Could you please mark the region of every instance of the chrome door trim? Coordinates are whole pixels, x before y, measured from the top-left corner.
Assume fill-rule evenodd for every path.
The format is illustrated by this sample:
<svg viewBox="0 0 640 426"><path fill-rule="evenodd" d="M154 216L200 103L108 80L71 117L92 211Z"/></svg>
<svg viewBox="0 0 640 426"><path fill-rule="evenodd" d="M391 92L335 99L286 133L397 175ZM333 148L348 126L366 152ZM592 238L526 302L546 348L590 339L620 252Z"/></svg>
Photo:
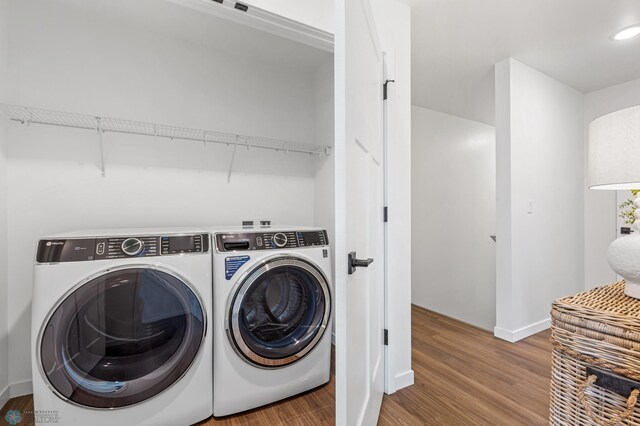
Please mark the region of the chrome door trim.
<svg viewBox="0 0 640 426"><path fill-rule="evenodd" d="M76 284L59 299L48 313L40 326L36 342L36 351L35 355L39 372L49 390L62 400L77 407L98 411L104 411L125 409L146 403L150 400L166 392L183 379L200 357L205 347L204 343L209 329L207 307L203 302L199 293L189 280L172 270L158 265L141 263L137 264L132 263L104 269L87 277ZM94 407L78 403L61 394L53 385L49 380L42 365L41 350L42 339L47 326L52 317L63 302L81 287L99 277L111 272L121 271L129 269L151 269L166 273L173 276L185 284L196 297L204 315L204 329L201 337L199 349L192 362L180 377L169 386L158 393L146 399L136 403L124 406L107 408Z"/></svg>
<svg viewBox="0 0 640 426"><path fill-rule="evenodd" d="M303 358L315 348L324 335L331 317L332 302L328 279L322 271L320 267L308 260L292 254L279 254L264 258L239 278L231 293L226 312L225 326L230 343L235 352L245 361L260 368L269 369L280 368L290 365ZM245 343L240 332L239 313L243 297L256 280L266 272L272 269L286 266L299 268L308 272L316 279L322 290L325 300L325 307L321 326L313 340L299 352L286 358L272 359L261 356L252 351Z"/></svg>

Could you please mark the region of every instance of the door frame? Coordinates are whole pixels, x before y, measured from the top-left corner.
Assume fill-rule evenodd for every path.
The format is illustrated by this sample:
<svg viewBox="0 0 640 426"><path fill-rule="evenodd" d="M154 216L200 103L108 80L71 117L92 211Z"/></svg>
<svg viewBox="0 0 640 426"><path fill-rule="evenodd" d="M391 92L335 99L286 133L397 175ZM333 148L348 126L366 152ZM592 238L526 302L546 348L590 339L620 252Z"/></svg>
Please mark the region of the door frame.
<svg viewBox="0 0 640 426"><path fill-rule="evenodd" d="M383 149L382 153L383 169L383 195L384 221L383 248L384 256L383 264L384 276L384 316L385 338L388 339L389 325L389 310L390 310L388 293L389 291L389 254L388 256L389 244L387 212L389 203L388 195L388 107L388 97L383 99L382 126ZM387 340L384 349L384 386L385 394L390 394L390 376L392 373L389 367L389 341ZM386 52L382 50L382 80L383 84L392 77L390 74L389 67L393 62L393 58ZM387 97L389 92L386 91Z"/></svg>
<svg viewBox="0 0 640 426"><path fill-rule="evenodd" d="M411 218L411 112L411 40L410 36L411 16L411 6L399 1L372 0L372 7L377 21L387 68L385 79L395 80L387 85L386 115L384 119L386 152L385 162L387 171L386 180L387 231L385 242L387 246L386 305L386 328L388 332L388 341L386 363L387 367L385 385L385 394L391 394L414 383L414 374L411 364L412 355L411 350L411 249L412 245Z"/></svg>

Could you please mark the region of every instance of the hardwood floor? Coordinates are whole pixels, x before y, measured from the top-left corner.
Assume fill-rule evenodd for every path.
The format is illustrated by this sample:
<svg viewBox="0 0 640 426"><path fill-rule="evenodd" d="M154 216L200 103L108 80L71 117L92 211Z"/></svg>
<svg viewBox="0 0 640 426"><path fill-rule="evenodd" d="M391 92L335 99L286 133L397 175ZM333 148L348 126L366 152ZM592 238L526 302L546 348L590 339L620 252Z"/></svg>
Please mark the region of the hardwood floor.
<svg viewBox="0 0 640 426"><path fill-rule="evenodd" d="M334 356L332 358L330 382L323 386L295 397L237 415L220 418L211 418L198 424L198 426L237 426L260 425L278 426L283 425L302 426L331 425L335 424L335 391Z"/></svg>
<svg viewBox="0 0 640 426"><path fill-rule="evenodd" d="M413 368L415 373L415 385L384 397L378 425L524 425L528 426L548 424L549 390L551 367L551 348L548 331L513 344L494 338L492 334L444 316L413 306L412 311ZM334 423L335 400L335 379L332 366L331 382L324 386L296 397L239 415L217 419L211 418L198 425L328 425ZM34 424L28 413L33 410L31 395L12 399L0 411L0 425L8 409L17 409L26 414L20 426Z"/></svg>
<svg viewBox="0 0 640 426"><path fill-rule="evenodd" d="M550 332L546 331L513 344L497 339L490 333L418 307L412 306L412 363L415 375L415 385L384 397L379 425L527 425L548 425L551 355Z"/></svg>

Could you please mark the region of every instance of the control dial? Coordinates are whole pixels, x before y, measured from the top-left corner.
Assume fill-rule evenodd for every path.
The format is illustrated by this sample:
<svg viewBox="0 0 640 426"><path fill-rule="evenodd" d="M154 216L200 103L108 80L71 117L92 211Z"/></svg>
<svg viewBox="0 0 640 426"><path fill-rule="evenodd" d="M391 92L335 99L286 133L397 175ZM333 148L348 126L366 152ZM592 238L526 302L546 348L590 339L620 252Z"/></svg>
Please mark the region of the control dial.
<svg viewBox="0 0 640 426"><path fill-rule="evenodd" d="M140 239L136 238L126 238L121 245L121 249L124 254L128 256L135 256L142 252L144 248L144 243Z"/></svg>
<svg viewBox="0 0 640 426"><path fill-rule="evenodd" d="M287 236L283 233L275 233L273 237L273 241L275 245L279 248L281 248L285 247L288 241L288 240Z"/></svg>

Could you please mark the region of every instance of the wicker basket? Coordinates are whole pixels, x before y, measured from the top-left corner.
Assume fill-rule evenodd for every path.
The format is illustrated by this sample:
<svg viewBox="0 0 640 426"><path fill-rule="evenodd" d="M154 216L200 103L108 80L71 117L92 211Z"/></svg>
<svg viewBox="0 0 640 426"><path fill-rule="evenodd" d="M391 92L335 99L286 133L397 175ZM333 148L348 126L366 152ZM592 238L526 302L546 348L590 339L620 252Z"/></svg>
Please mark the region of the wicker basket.
<svg viewBox="0 0 640 426"><path fill-rule="evenodd" d="M619 282L611 285L597 288L578 295L555 300L552 310L552 330L551 339L553 344L550 417L550 425L640 425L640 404L636 404L640 386L640 300L624 296L624 282Z"/></svg>

